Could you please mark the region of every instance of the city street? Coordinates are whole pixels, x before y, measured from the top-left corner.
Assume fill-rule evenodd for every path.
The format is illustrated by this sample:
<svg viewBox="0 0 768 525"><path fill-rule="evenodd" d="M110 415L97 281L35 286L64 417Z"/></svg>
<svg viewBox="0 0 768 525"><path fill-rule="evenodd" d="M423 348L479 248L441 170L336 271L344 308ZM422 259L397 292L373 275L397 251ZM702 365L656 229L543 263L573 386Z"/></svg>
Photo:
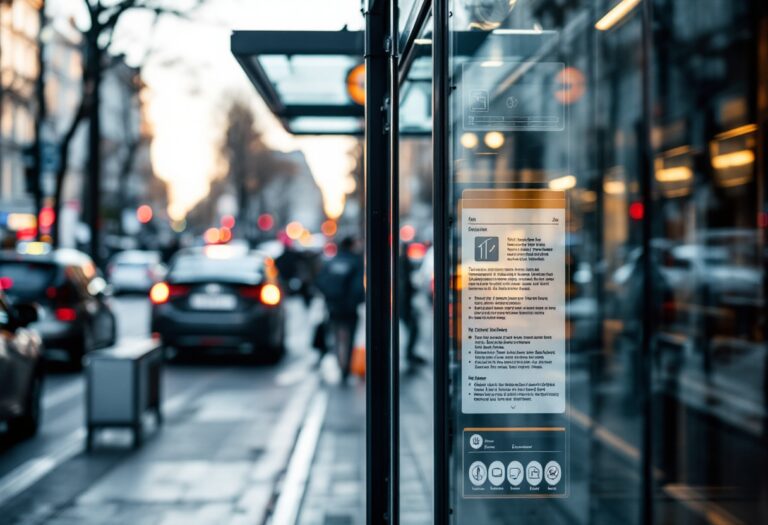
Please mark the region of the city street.
<svg viewBox="0 0 768 525"><path fill-rule="evenodd" d="M357 460L364 455L363 426L364 389L361 382L345 389L341 398L335 395L338 372L333 362L326 361L320 369L316 368L317 355L309 346L308 314L300 301L288 300L288 355L277 365L259 365L228 357L170 364L165 368L163 410L166 423L159 429L150 430L143 448L132 450L129 435L119 430L105 430L97 439L95 451L85 453L84 406L84 381L82 373L61 371L55 367L46 377L43 403L44 417L38 436L18 444L4 443L0 459L0 513L3 523L102 524L263 523L270 511L278 522L295 522L318 441L322 442L326 457L333 452L335 437L320 435L328 403L344 403L347 409L333 411L353 439L343 444L359 448L339 467L347 471L340 496L346 503L336 507L352 516L361 512L364 484L363 463ZM142 296L120 296L114 300L121 338L148 337L149 302ZM321 484L328 486L335 469L330 469ZM291 497L280 498L282 491Z"/></svg>

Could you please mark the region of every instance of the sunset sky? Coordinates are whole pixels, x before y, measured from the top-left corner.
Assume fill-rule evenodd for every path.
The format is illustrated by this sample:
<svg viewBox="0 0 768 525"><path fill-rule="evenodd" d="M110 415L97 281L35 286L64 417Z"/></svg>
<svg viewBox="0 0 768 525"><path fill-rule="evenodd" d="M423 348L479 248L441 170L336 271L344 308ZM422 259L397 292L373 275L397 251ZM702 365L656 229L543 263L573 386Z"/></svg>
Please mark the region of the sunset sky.
<svg viewBox="0 0 768 525"><path fill-rule="evenodd" d="M192 21L164 15L152 30L152 15L138 10L127 13L119 23L112 51L126 53L129 63L138 65L146 54L148 43L152 50L143 69L143 77L148 86L148 113L155 132L152 155L156 173L171 184L171 215L180 218L198 200L206 196L209 180L223 169L217 165L217 150L223 131L226 102L234 97L240 97L253 103L259 125L271 147L282 150L302 149L324 195L326 211L334 216L343 208L344 185L350 161L346 157L352 138L296 138L286 133L268 111L230 52L229 45L231 31L237 29L295 30L299 29L338 30L346 24L351 29L361 29L363 24L359 0L209 0L194 12ZM83 19L81 0L48 0L48 15L54 17L75 16L79 22ZM170 0L167 4L182 7L194 2L190 0Z"/></svg>

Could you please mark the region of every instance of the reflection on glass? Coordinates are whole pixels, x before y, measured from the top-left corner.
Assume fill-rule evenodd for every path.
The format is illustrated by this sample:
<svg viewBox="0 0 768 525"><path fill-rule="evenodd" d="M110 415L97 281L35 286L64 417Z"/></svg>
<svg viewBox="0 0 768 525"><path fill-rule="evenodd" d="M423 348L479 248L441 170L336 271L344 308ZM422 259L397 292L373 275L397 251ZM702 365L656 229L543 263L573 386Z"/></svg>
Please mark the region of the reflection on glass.
<svg viewBox="0 0 768 525"><path fill-rule="evenodd" d="M566 500L474 500L462 497L464 483L491 483L491 471L460 472L462 448L456 443L451 459L453 523L592 523L767 523L768 457L764 444L768 374L765 325L764 177L765 133L757 114L758 101L768 96L768 83L758 78L757 50L768 41L754 29L766 15L756 2L696 0L651 0L653 20L644 20L644 0L520 0L512 2L453 1L452 112L453 206L466 188L545 187L568 192L567 291L566 333L569 341L569 463L561 466L572 487ZM456 339L451 352L453 385L460 383L461 352ZM452 408L453 435L460 436L465 415L454 397ZM459 232L453 231L453 282L459 282ZM560 119L561 126L520 126L521 119ZM469 36L485 35L481 44L469 51L460 44ZM462 306L455 296L452 315L454 337L457 332ZM643 30L651 31L651 56L644 56ZM651 184L650 202L640 193L643 181ZM512 479L526 484L524 463ZM644 112L644 96L652 102Z"/></svg>

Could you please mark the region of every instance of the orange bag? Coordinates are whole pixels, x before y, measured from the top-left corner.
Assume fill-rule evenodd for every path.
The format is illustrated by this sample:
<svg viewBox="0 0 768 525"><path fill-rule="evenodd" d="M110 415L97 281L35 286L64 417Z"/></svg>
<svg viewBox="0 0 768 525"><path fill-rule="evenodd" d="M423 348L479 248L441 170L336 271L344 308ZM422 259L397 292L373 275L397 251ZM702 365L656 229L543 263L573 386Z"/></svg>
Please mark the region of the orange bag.
<svg viewBox="0 0 768 525"><path fill-rule="evenodd" d="M353 349L352 357L350 364L350 370L351 374L364 378L366 371L366 351L364 346L358 346Z"/></svg>

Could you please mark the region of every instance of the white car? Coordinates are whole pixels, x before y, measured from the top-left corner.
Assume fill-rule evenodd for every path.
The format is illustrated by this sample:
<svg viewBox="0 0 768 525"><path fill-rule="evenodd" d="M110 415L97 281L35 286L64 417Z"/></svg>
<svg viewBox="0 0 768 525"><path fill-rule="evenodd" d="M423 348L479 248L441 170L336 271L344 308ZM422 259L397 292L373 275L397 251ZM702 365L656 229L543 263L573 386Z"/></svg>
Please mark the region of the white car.
<svg viewBox="0 0 768 525"><path fill-rule="evenodd" d="M153 285L163 279L167 269L161 262L159 253L150 251L128 250L116 254L108 265L107 272L110 283L115 293L124 293L128 292L141 293L147 293Z"/></svg>

